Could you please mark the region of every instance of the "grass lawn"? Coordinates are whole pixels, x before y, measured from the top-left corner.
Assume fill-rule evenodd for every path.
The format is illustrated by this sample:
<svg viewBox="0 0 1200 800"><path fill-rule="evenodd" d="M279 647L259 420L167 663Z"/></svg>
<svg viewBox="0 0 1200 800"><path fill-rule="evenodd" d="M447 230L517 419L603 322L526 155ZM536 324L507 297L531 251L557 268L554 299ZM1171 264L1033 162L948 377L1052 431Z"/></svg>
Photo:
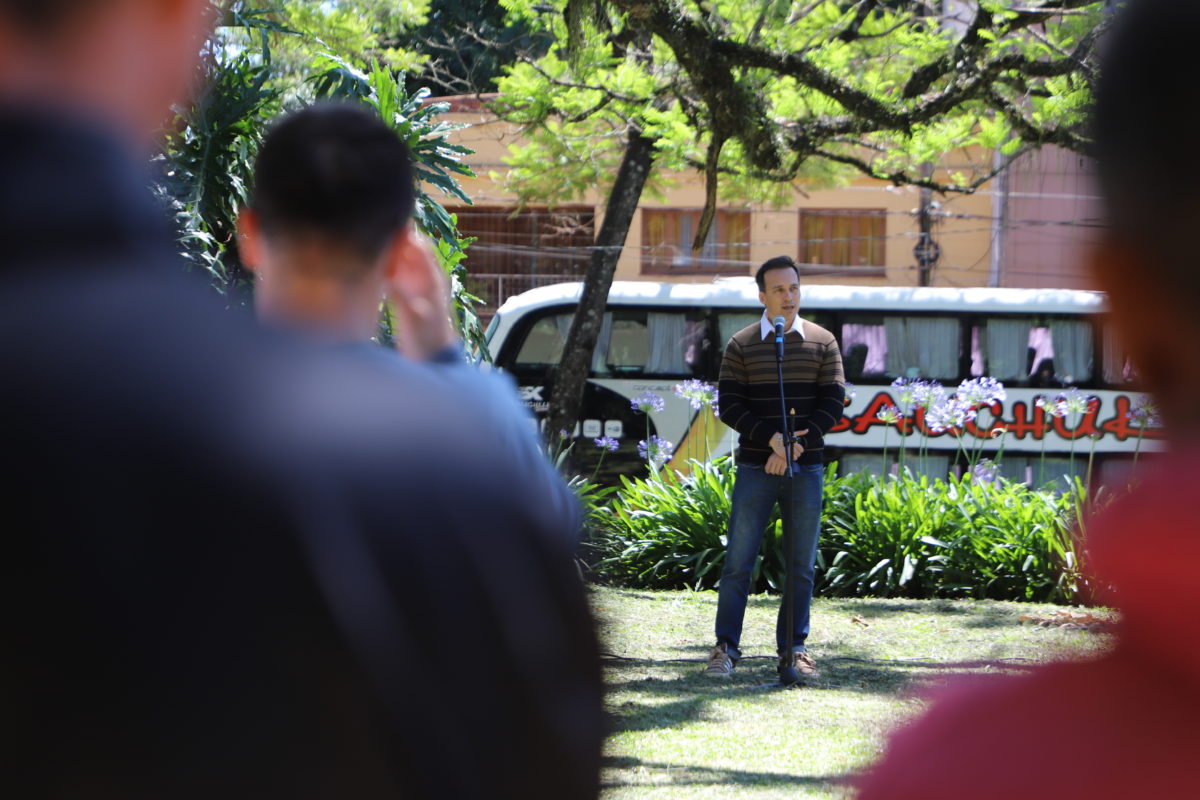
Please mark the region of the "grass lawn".
<svg viewBox="0 0 1200 800"><path fill-rule="evenodd" d="M751 596L742 643L744 657L732 679L712 679L700 674L711 645L716 592L649 592L596 587L592 594L606 657L611 733L606 750L603 800L635 798L842 798L851 796L838 779L874 760L886 732L924 706L911 692L932 687L952 674L995 675L1021 672L1035 663L1066 655L1086 656L1107 646L1104 633L1019 622L1022 615L1048 617L1063 607L990 601L815 600L809 647L823 673L812 687L787 690L760 688L775 680L774 622L778 599L763 595Z"/></svg>

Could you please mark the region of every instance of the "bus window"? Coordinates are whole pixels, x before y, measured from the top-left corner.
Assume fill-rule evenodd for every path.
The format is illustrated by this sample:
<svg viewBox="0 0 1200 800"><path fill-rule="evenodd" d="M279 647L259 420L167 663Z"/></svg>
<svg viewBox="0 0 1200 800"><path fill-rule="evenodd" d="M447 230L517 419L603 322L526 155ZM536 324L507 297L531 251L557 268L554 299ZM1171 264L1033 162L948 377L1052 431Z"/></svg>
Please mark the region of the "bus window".
<svg viewBox="0 0 1200 800"><path fill-rule="evenodd" d="M893 377L924 378L952 381L958 377L961 348L961 327L958 320L951 317L885 316L884 321L887 337L886 374Z"/></svg>
<svg viewBox="0 0 1200 800"><path fill-rule="evenodd" d="M1087 320L1065 319L1051 319L1045 323L1030 330L1028 341L1028 365L1029 385L1042 388L1076 385L1089 382L1092 377L1093 350L1091 325Z"/></svg>
<svg viewBox="0 0 1200 800"><path fill-rule="evenodd" d="M986 375L1008 384L1027 381L1030 374L1029 351L1034 345L1031 339L1033 320L1029 317L988 318L982 326L972 326L972 350L971 377L978 377Z"/></svg>
<svg viewBox="0 0 1200 800"><path fill-rule="evenodd" d="M1087 320L1067 319L1051 319L1049 323L1050 338L1054 356L1055 372L1066 385L1090 382L1092 375L1093 347L1091 324ZM1033 375L1037 373L1036 362Z"/></svg>
<svg viewBox="0 0 1200 800"><path fill-rule="evenodd" d="M1103 325L1103 379L1106 384L1120 386L1137 383L1138 379L1136 371L1128 354L1115 329L1108 325Z"/></svg>
<svg viewBox="0 0 1200 800"><path fill-rule="evenodd" d="M648 327L644 319L631 319L622 314L614 317L607 341L607 352L604 362L611 372L620 373L641 372L645 369L649 347Z"/></svg>
<svg viewBox="0 0 1200 800"><path fill-rule="evenodd" d="M690 376L703 374L708 360L708 346L704 314L701 310L647 311L639 309L622 309L606 314L593 359L592 370L598 376L610 375Z"/></svg>
<svg viewBox="0 0 1200 800"><path fill-rule="evenodd" d="M1037 321L1032 317L988 318L983 324L972 326L971 377L986 375L1011 385L1024 385L1041 388L1052 388L1088 382L1092 376L1093 352L1091 326L1086 320L1064 319Z"/></svg>
<svg viewBox="0 0 1200 800"><path fill-rule="evenodd" d="M842 340L841 345L846 380L857 383L866 375L882 376L884 374L887 352L887 334L882 317L865 315L847 315L842 328Z"/></svg>
<svg viewBox="0 0 1200 800"><path fill-rule="evenodd" d="M540 318L530 329L513 362L513 369L546 369L560 362L567 333L571 323L571 314L565 313Z"/></svg>
<svg viewBox="0 0 1200 800"><path fill-rule="evenodd" d="M742 311L720 310L718 318L719 337L722 351L729 340L735 333L750 325L757 323L762 315L762 311Z"/></svg>

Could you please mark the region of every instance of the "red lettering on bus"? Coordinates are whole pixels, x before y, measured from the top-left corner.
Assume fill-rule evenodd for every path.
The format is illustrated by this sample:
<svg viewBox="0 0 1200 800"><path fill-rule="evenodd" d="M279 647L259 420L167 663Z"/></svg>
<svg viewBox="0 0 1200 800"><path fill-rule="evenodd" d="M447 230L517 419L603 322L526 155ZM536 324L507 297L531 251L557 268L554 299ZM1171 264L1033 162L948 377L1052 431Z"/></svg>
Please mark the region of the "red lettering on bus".
<svg viewBox="0 0 1200 800"><path fill-rule="evenodd" d="M1062 417L1055 417L1053 427L1060 437L1069 440L1077 440L1102 435L1098 429L1096 424L1101 403L1093 397L1086 412L1082 414L1074 430L1068 428L1068 417L1074 417L1076 414L1068 414Z"/></svg>
<svg viewBox="0 0 1200 800"><path fill-rule="evenodd" d="M1042 439L1046 428L1044 411L1036 406L1028 405L1023 401L1016 401L1012 404L1010 418L1005 423L1008 433L1021 441L1028 435L1037 440Z"/></svg>
<svg viewBox="0 0 1200 800"><path fill-rule="evenodd" d="M998 401L990 405L981 406L980 409L986 409L991 412L993 418L992 423L986 430L980 428L977 424L977 419L966 421L964 425L964 432L980 439L986 439L991 437L993 429L1006 427L1002 418L1004 412L1003 404Z"/></svg>
<svg viewBox="0 0 1200 800"><path fill-rule="evenodd" d="M885 407L894 404L889 394L885 391L877 393L864 410L860 414L853 418L851 429L854 434L865 434L871 427L880 426L891 426L900 429L901 422L889 423L879 419L878 415ZM907 419L902 422L906 427L910 427Z"/></svg>

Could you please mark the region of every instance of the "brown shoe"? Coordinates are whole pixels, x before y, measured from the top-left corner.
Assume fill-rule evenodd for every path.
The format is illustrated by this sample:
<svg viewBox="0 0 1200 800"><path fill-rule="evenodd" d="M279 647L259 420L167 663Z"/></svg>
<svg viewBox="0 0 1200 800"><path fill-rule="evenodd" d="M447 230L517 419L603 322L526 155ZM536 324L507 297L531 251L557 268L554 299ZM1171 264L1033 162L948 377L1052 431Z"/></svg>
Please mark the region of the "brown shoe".
<svg viewBox="0 0 1200 800"><path fill-rule="evenodd" d="M802 679L813 679L818 678L820 673L812 656L806 651L793 652L793 665Z"/></svg>
<svg viewBox="0 0 1200 800"><path fill-rule="evenodd" d="M726 643L719 643L713 649L710 654L707 666L703 674L710 676L721 677L729 677L733 674L734 666L733 658L729 655Z"/></svg>

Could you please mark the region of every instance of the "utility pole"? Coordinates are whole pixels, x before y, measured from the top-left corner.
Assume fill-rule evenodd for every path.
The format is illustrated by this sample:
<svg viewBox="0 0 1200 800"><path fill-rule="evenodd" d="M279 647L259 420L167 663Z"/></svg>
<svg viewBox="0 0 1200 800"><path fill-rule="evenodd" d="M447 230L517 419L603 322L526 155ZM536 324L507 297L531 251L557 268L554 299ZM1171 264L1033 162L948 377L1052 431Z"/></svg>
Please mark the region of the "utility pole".
<svg viewBox="0 0 1200 800"><path fill-rule="evenodd" d="M919 286L930 286L932 268L940 258L940 247L932 237L932 190L923 186L920 190L920 202L918 210L918 240L912 252L917 262ZM932 176L932 165L926 163L921 166L922 175L927 178Z"/></svg>

